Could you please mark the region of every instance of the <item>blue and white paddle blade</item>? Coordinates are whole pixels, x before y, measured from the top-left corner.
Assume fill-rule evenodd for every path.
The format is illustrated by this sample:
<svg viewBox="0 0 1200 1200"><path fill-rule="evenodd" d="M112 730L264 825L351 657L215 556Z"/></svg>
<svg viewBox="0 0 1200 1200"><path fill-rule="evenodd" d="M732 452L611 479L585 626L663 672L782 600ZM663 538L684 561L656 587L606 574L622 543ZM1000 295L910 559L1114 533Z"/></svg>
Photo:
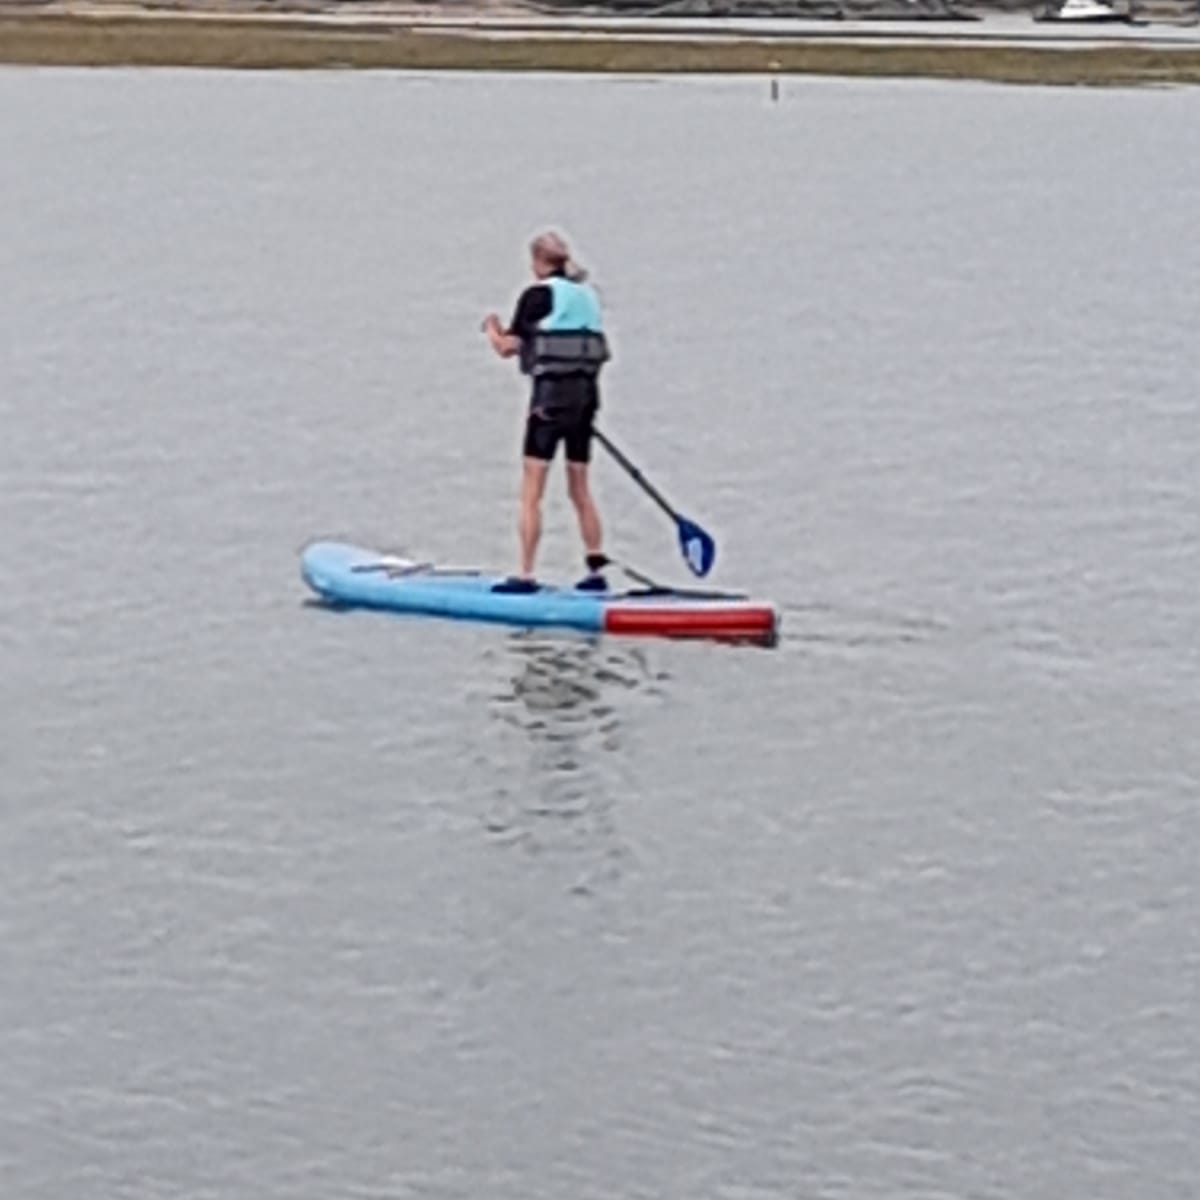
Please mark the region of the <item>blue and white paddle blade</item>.
<svg viewBox="0 0 1200 1200"><path fill-rule="evenodd" d="M685 518L679 518L678 529L681 551L690 570L699 577L705 577L712 568L715 559L716 549L714 541L705 530Z"/></svg>

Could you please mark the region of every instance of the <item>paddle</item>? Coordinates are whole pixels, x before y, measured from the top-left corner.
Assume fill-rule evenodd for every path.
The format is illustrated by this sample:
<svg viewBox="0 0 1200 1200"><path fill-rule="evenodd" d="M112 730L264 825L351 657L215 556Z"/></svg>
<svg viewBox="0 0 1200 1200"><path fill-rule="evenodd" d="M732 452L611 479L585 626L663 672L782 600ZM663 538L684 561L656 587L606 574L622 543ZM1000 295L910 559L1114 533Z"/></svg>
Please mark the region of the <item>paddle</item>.
<svg viewBox="0 0 1200 1200"><path fill-rule="evenodd" d="M716 548L712 537L699 525L678 513L644 477L640 471L599 429L592 428L594 435L616 460L657 504L676 524L681 552L689 568L695 575L703 577L711 570L715 559Z"/></svg>

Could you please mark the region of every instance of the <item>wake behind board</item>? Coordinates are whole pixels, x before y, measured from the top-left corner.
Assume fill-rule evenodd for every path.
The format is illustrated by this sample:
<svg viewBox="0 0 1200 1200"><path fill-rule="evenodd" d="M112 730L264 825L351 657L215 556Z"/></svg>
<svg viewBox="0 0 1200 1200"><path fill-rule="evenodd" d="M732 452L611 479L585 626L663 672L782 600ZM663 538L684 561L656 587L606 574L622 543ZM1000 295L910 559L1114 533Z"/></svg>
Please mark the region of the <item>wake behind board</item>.
<svg viewBox="0 0 1200 1200"><path fill-rule="evenodd" d="M415 561L344 542L319 541L308 544L301 553L301 577L318 596L337 605L453 619L495 622L522 627L556 627L610 634L774 642L780 618L774 605L733 593L703 592L646 587L638 590L591 592L543 584L533 593L500 593L492 590L505 576L462 567L443 567L433 562Z"/></svg>

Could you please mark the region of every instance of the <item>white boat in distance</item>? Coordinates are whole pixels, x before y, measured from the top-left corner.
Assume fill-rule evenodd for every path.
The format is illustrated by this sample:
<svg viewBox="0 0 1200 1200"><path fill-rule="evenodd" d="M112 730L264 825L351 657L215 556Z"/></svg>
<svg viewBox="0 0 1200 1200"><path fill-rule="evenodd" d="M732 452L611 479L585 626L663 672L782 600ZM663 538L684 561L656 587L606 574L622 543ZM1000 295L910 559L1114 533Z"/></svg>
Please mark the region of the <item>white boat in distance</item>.
<svg viewBox="0 0 1200 1200"><path fill-rule="evenodd" d="M1079 23L1094 23L1129 22L1131 14L1118 10L1103 0L1065 0L1058 9L1047 8L1036 19L1044 21Z"/></svg>

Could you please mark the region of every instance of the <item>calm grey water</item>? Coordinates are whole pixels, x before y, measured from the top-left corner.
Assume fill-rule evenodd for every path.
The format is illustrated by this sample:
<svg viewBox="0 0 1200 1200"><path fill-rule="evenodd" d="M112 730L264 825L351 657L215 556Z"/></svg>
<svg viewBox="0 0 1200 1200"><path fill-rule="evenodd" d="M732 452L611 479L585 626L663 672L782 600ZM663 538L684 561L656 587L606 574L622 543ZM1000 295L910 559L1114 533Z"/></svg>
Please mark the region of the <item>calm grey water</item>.
<svg viewBox="0 0 1200 1200"><path fill-rule="evenodd" d="M846 1198L1192 1198L1200 1175L1200 744L1200 405L1200 95L1194 92L1087 93L899 83L788 82L772 107L763 82L7 70L0 77L0 497L6 557L0 599L0 1194L16 1198ZM308 537L335 534L503 570L511 566L521 382L487 353L477 325L523 284L525 239L544 221L564 226L605 294L617 349L606 392L607 428L672 498L719 537L717 581L776 599L786 614L778 650L611 641L325 612L306 606L295 553ZM669 579L683 578L668 523L606 459L596 481L612 549ZM544 573L576 572L575 536L559 479L548 501Z"/></svg>

